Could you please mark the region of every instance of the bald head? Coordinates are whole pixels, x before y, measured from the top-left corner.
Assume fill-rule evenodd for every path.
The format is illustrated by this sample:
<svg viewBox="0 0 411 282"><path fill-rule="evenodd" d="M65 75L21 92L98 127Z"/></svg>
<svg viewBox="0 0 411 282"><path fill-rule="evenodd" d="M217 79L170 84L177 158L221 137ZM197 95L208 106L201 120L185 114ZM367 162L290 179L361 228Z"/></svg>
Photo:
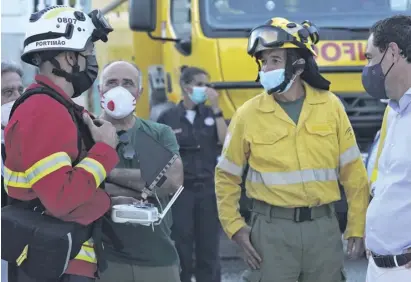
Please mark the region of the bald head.
<svg viewBox="0 0 411 282"><path fill-rule="evenodd" d="M106 65L103 69L101 74L100 81L99 90L102 95L109 90L118 86L122 86L128 90L137 97L140 94L142 85L141 73L137 66L131 63L124 61L116 61Z"/></svg>

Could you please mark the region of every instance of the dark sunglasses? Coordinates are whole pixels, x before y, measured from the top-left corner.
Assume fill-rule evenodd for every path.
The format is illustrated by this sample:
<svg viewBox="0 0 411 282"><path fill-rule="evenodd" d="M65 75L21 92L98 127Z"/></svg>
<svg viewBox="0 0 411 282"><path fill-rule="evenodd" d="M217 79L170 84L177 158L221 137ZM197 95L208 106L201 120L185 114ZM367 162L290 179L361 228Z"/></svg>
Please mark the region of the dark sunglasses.
<svg viewBox="0 0 411 282"><path fill-rule="evenodd" d="M122 146L123 144L123 157L128 160L131 160L135 158L136 152L133 147L131 143L131 139L129 134L127 133L129 132L121 131L119 133L118 131L119 142Z"/></svg>

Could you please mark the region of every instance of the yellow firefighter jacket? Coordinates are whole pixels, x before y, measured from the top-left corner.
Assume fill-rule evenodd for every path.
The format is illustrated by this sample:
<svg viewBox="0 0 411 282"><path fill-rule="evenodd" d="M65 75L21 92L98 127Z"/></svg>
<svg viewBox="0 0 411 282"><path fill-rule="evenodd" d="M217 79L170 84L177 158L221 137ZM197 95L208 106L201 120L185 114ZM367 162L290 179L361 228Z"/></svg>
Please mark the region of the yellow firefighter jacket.
<svg viewBox="0 0 411 282"><path fill-rule="evenodd" d="M340 199L338 179L344 187L348 201L348 224L345 237L364 237L365 217L369 196L369 186L366 170L349 120L340 99L331 92L316 89L305 83L306 95L298 124L294 123L272 96L263 93L248 101L238 109L230 124L223 150L222 156L216 168L215 182L219 216L223 228L230 238L246 223L237 210L244 167L249 164L246 185L247 196L275 206L288 207L311 207L331 203Z"/></svg>

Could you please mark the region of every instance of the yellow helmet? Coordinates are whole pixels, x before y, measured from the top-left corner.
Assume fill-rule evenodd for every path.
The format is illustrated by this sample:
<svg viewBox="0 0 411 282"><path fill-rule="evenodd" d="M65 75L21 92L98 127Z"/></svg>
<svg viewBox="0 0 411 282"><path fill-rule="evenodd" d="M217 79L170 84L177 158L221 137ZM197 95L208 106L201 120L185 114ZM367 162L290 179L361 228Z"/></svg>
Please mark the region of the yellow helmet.
<svg viewBox="0 0 411 282"><path fill-rule="evenodd" d="M264 24L253 29L249 35L247 51L249 55L254 56L259 52L269 49L278 48L293 48L304 49L310 52L313 56L317 56L313 46L319 41L319 34L317 28L310 21L304 21L301 25L283 18L277 17L271 19Z"/></svg>

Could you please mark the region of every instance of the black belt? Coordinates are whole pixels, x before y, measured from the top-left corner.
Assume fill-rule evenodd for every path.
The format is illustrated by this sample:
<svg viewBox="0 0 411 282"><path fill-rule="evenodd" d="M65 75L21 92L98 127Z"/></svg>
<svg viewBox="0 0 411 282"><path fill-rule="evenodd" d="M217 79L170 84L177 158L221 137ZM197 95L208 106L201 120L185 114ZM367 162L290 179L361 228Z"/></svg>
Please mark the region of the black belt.
<svg viewBox="0 0 411 282"><path fill-rule="evenodd" d="M278 218L292 220L298 223L312 220L327 216L331 216L334 212L334 208L333 204L330 204L313 207L307 207L287 208L283 207L273 206L261 201L257 200L253 200L253 204L252 211L258 213L263 214L272 218Z"/></svg>
<svg viewBox="0 0 411 282"><path fill-rule="evenodd" d="M372 253L372 256L376 265L381 268L389 268L400 267L405 265L410 262L411 262L411 253L404 254L398 255L385 255L383 256Z"/></svg>

